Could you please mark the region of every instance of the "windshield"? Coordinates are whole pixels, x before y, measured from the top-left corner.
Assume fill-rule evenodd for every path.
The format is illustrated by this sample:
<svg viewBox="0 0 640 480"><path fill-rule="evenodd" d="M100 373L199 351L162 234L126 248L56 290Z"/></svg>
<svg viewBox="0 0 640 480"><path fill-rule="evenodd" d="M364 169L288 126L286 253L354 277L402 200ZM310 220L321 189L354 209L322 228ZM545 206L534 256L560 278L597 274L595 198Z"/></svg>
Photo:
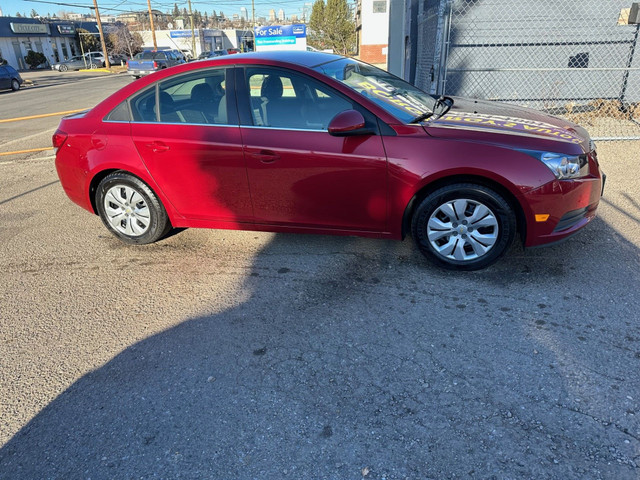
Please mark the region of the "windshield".
<svg viewBox="0 0 640 480"><path fill-rule="evenodd" d="M436 102L433 97L401 79L380 69L353 59L344 58L313 67L315 70L339 81L348 87L371 100L404 123L410 123L422 115L432 113Z"/></svg>

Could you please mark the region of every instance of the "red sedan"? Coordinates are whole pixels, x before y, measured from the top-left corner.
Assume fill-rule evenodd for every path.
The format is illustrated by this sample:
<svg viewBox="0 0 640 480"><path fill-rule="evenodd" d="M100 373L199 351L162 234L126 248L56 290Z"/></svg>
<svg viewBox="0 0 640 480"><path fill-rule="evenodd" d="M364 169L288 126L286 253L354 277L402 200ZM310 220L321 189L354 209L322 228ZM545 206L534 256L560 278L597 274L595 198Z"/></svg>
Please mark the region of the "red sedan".
<svg viewBox="0 0 640 480"><path fill-rule="evenodd" d="M128 85L87 112L65 117L53 137L58 175L69 198L102 219L106 227L124 242L142 244L158 241L173 228L193 227L351 235L399 239L410 233L422 253L441 267L470 270L486 267L503 255L519 232L526 248L551 243L572 235L594 218L604 183L593 144L584 128L530 109L484 101L446 97L435 98L396 77L357 60L319 52L268 52L233 55L169 68Z"/></svg>

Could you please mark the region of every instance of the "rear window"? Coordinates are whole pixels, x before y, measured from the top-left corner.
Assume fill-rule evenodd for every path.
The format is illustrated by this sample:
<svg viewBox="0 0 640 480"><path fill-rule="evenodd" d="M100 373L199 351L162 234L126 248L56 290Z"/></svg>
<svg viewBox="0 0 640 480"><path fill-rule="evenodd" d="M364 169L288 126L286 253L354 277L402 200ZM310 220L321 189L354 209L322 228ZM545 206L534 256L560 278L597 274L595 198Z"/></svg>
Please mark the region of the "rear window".
<svg viewBox="0 0 640 480"><path fill-rule="evenodd" d="M166 59L166 56L164 52L153 52L149 51L151 52L144 52L137 54L134 58L137 60L149 60Z"/></svg>

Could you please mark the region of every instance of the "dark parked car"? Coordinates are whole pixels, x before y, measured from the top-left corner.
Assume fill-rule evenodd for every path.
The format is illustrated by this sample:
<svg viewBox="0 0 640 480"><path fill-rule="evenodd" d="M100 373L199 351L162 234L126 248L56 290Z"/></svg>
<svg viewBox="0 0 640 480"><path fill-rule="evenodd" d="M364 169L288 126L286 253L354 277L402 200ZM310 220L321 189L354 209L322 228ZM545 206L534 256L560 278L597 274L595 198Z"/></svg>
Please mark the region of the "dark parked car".
<svg viewBox="0 0 640 480"><path fill-rule="evenodd" d="M547 244L570 237L594 218L604 183L593 142L581 126L530 109L479 100L447 97L435 98L387 72L349 58L318 52L266 52L228 56L177 66L134 83L117 92L91 110L64 118L53 137L58 175L65 192L76 203L99 216L110 231L126 243L144 244L160 240L171 228L194 227L332 234L399 239L410 233L420 251L441 267L472 270L487 267L505 253L518 233L527 248Z"/></svg>
<svg viewBox="0 0 640 480"><path fill-rule="evenodd" d="M224 50L215 50L213 51L203 52L198 56L197 60L202 60L209 59L225 55L228 53Z"/></svg>
<svg viewBox="0 0 640 480"><path fill-rule="evenodd" d="M10 89L14 91L19 90L21 85L23 84L23 80L19 73L10 65L4 65L0 67L0 89Z"/></svg>

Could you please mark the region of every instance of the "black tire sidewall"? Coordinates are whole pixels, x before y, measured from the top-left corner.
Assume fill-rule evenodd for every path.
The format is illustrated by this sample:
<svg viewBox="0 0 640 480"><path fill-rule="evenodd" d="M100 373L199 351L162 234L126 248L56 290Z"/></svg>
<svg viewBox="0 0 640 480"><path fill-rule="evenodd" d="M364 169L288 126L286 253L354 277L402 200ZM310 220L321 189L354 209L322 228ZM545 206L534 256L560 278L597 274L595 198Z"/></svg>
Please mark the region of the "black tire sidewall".
<svg viewBox="0 0 640 480"><path fill-rule="evenodd" d="M170 224L165 210L161 203L155 194L146 184L136 177L127 173L121 172L115 172L104 178L100 183L96 191L96 209L104 225L116 236L126 243L135 244L147 244L155 242L164 236L170 228ZM133 189L143 197L150 211L150 225L147 231L143 235L137 236L129 236L113 228L107 219L104 207L104 199L107 192L113 187L118 185L122 185Z"/></svg>
<svg viewBox="0 0 640 480"><path fill-rule="evenodd" d="M496 262L510 247L515 237L516 231L516 219L513 210L507 201L499 194L487 187L470 184L459 184L444 187L435 191L422 200L416 209L412 221L412 236L420 251L431 261L437 265L448 269L461 270L476 270L484 268ZM428 239L427 232L427 222L435 210L446 202L462 198L477 201L483 204L492 211L498 223L498 239L490 251L476 260L460 261L445 258L435 250Z"/></svg>

